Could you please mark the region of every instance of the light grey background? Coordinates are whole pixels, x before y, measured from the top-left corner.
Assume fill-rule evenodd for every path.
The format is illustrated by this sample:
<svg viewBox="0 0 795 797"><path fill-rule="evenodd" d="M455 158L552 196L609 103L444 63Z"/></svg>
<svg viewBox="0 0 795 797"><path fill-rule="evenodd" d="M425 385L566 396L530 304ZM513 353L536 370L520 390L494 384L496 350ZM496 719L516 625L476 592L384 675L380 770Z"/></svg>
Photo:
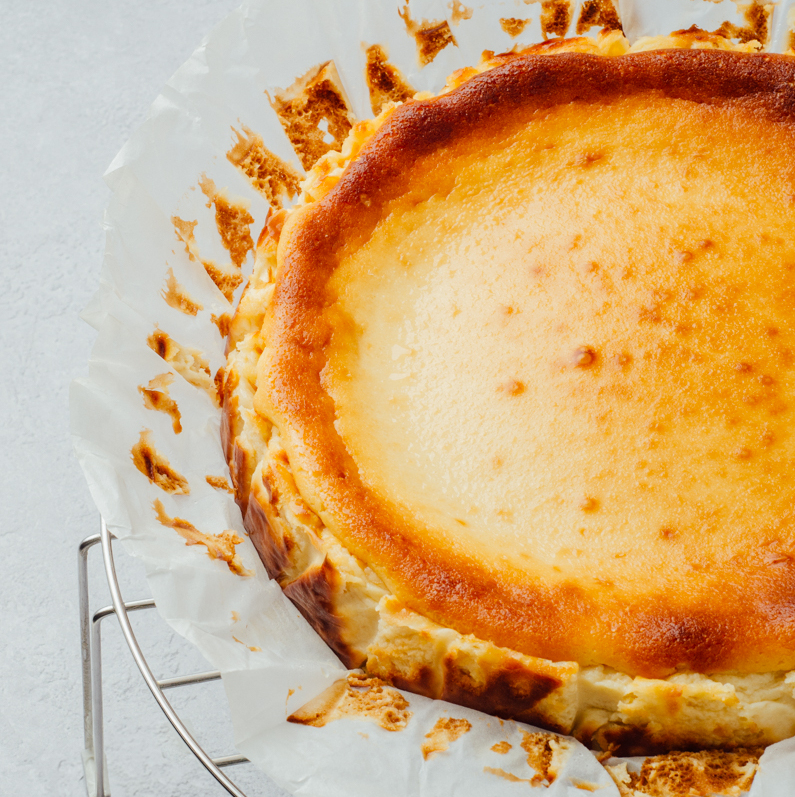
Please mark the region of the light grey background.
<svg viewBox="0 0 795 797"><path fill-rule="evenodd" d="M85 795L81 761L83 742L76 565L78 541L97 530L98 518L72 451L68 428L68 384L84 373L95 333L77 317L97 286L104 244L101 219L110 194L102 180L103 171L144 116L165 82L214 26L238 4L239 0L48 0L36 3L0 2L0 349L0 452L0 795ZM114 795L225 795L176 736L146 690L112 617L104 627L107 747L111 789ZM217 683L170 694L212 754L232 753L230 729L224 715L222 687ZM168 676L207 668L200 657L150 612L135 621L157 675ZM246 764L229 772L249 796L282 793ZM140 568L118 551L125 598L148 597ZM96 550L91 567L94 608L108 603L108 595Z"/></svg>

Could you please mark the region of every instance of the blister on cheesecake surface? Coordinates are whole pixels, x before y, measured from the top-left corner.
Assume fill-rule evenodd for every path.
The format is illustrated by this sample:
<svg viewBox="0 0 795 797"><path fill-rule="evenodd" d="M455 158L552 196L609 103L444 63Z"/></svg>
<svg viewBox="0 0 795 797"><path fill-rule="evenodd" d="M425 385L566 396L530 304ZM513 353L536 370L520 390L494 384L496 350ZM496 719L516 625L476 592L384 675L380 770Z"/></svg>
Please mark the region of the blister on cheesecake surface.
<svg viewBox="0 0 795 797"><path fill-rule="evenodd" d="M793 62L786 57L727 52L721 38L684 31L669 40L635 45L683 49L630 53L621 34L540 46L525 53L486 57L481 66L455 73L440 96L415 98L354 126L342 149L323 156L308 176L298 208L274 216L258 242L256 267L230 328L228 365L223 389L225 446L238 501L267 570L345 663L402 688L577 736L589 744L630 754L678 748L764 745L795 733L792 502L784 477L792 454L787 415L793 398L791 279L795 210Z"/></svg>

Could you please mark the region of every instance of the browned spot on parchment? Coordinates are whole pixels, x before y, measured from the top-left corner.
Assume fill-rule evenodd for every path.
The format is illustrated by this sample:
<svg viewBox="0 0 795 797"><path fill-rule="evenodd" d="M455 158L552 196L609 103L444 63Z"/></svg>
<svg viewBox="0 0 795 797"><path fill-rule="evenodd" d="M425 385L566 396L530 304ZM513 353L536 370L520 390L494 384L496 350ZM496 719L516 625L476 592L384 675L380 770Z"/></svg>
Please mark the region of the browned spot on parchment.
<svg viewBox="0 0 795 797"><path fill-rule="evenodd" d="M142 395L145 408L166 413L171 417L173 430L176 435L182 432L181 415L176 401L170 397L168 390L169 385L173 382L174 376L170 373L164 373L153 378L146 387L138 385L138 390Z"/></svg>
<svg viewBox="0 0 795 797"><path fill-rule="evenodd" d="M348 677L337 682L297 711L287 718L289 722L317 727L321 727L333 721L346 718L371 720L388 731L399 731L404 729L412 715L409 710L409 703L398 691L376 678L370 678L360 673L352 673Z"/></svg>
<svg viewBox="0 0 795 797"><path fill-rule="evenodd" d="M211 314L211 320L213 324L215 324L222 338L228 337L232 320L231 314L226 313L219 315Z"/></svg>
<svg viewBox="0 0 795 797"><path fill-rule="evenodd" d="M572 13L570 0L542 0L542 9L540 18L542 33L545 39L549 38L552 36L564 37L570 25Z"/></svg>
<svg viewBox="0 0 795 797"><path fill-rule="evenodd" d="M245 568L236 552L236 546L242 542L242 538L235 532L227 529L219 534L209 534L201 532L191 523L181 518L168 516L161 501L157 499L152 503L158 520L163 525L176 531L186 541L186 545L205 545L209 558L225 561L232 572L238 575L246 577L253 576L253 571Z"/></svg>
<svg viewBox="0 0 795 797"><path fill-rule="evenodd" d="M199 181L199 186L209 201L207 206L215 205L215 214L216 226L224 248L229 251L231 259L234 265L240 268L244 262L248 253L253 250L254 244L250 231L250 227L254 220L247 208L242 202L234 203L227 196L224 190L219 191L216 187L214 181L203 174Z"/></svg>
<svg viewBox="0 0 795 797"><path fill-rule="evenodd" d="M293 198L298 192L301 178L295 169L264 146L263 138L243 125L242 133L232 128L238 142L225 154L228 160L245 175L253 187L263 195L271 207L278 209L282 208L284 201Z"/></svg>
<svg viewBox="0 0 795 797"><path fill-rule="evenodd" d="M218 403L217 390L210 372L209 363L200 351L180 344L163 331L156 327L154 331L147 339L147 345L164 360L173 366L176 371L193 386L203 390L213 399L214 403Z"/></svg>
<svg viewBox="0 0 795 797"><path fill-rule="evenodd" d="M441 50L451 44L458 46L447 20L437 21L422 20L421 22L411 19L408 2L403 8L398 10L398 13L403 20L407 31L415 40L417 48L419 63L423 67L432 62Z"/></svg>
<svg viewBox="0 0 795 797"><path fill-rule="evenodd" d="M194 231L198 221L187 221L177 216L173 216L171 220L178 238L184 243L186 252L190 260L200 262L208 275L228 301L232 301L234 290L242 283L243 279L240 269L232 265L231 270L225 269L211 261L202 259L195 238Z"/></svg>
<svg viewBox="0 0 795 797"><path fill-rule="evenodd" d="M449 6L451 10L451 15L450 20L453 25L457 25L463 20L470 20L473 14L473 8L468 7L458 0L451 0Z"/></svg>
<svg viewBox="0 0 795 797"><path fill-rule="evenodd" d="M520 35L526 26L530 23L531 19L509 18L500 18L500 25L502 30L512 37L516 37Z"/></svg>
<svg viewBox="0 0 795 797"><path fill-rule="evenodd" d="M576 32L579 36L594 27L611 30L622 30L620 19L616 8L612 0L587 0L582 4L576 27Z"/></svg>
<svg viewBox="0 0 795 797"><path fill-rule="evenodd" d="M534 780L551 784L555 781L559 770L561 753L568 748L563 739L555 734L539 732L534 733L522 731L522 738L521 747L527 754L527 764L537 772Z"/></svg>
<svg viewBox="0 0 795 797"><path fill-rule="evenodd" d="M226 477L220 476L207 475L205 479L208 484L215 489L223 490L231 494L235 494Z"/></svg>
<svg viewBox="0 0 795 797"><path fill-rule="evenodd" d="M471 730L471 723L465 719L461 719L441 717L437 721L433 728L425 736L425 741L421 748L424 760L426 760L435 754L446 751L452 743Z"/></svg>
<svg viewBox="0 0 795 797"><path fill-rule="evenodd" d="M239 285L243 282L243 278L242 274L236 271L230 272L211 261L202 261L205 270L216 286L219 290L231 304L234 292Z"/></svg>
<svg viewBox="0 0 795 797"><path fill-rule="evenodd" d="M569 749L564 739L555 734L539 732L534 733L522 731L523 740L521 746L527 754L527 764L536 772L530 779L523 778L498 768L484 767L484 772L495 775L512 782L521 782L528 783L533 786L550 785L555 781L562 763L562 754ZM491 750L505 754L512 748L506 741L493 746Z"/></svg>
<svg viewBox="0 0 795 797"><path fill-rule="evenodd" d="M770 19L774 4L759 4L753 3L748 5L738 5L738 10L742 11L746 21L745 26L739 26L726 21L713 33L744 43L752 41L757 41L764 45L768 43L770 32Z"/></svg>
<svg viewBox="0 0 795 797"><path fill-rule="evenodd" d="M501 741L494 744L490 749L494 752L501 755L505 755L512 749L512 745L506 741Z"/></svg>
<svg viewBox="0 0 795 797"><path fill-rule="evenodd" d="M151 430L143 429L140 434L139 441L131 448L131 455L135 467L153 483L169 494L182 495L188 495L190 491L187 479L172 468L167 458L156 450Z"/></svg>
<svg viewBox="0 0 795 797"><path fill-rule="evenodd" d="M238 643L247 647L250 651L255 652L259 652L262 650L261 647L257 646L248 645L244 642L233 635L232 636L233 640Z"/></svg>
<svg viewBox="0 0 795 797"><path fill-rule="evenodd" d="M494 775L510 782L522 782L530 784L534 786L539 784L534 777L530 779L521 778L511 773L499 768L487 767L482 768L485 773Z"/></svg>
<svg viewBox="0 0 795 797"><path fill-rule="evenodd" d="M198 261L198 248L196 245L194 231L198 221L186 221L177 216L172 216L171 219L178 237L185 245L185 250L190 260L193 261Z"/></svg>
<svg viewBox="0 0 795 797"><path fill-rule="evenodd" d="M398 68L388 62L386 53L382 46L376 44L367 48L365 75L370 97L371 109L376 116L380 113L385 103L390 102L403 102L413 97L415 90L406 80Z"/></svg>
<svg viewBox="0 0 795 797"><path fill-rule="evenodd" d="M168 268L166 286L161 295L167 304L173 308L187 315L196 316L199 311L203 309L203 305L199 302L191 298L183 286L176 280L172 268Z"/></svg>
<svg viewBox="0 0 795 797"><path fill-rule="evenodd" d="M219 407L221 405L223 396L225 375L225 370L222 365L216 372L213 381L215 392L215 400Z"/></svg>
<svg viewBox="0 0 795 797"><path fill-rule="evenodd" d="M275 93L271 104L304 168L309 171L317 160L332 149L339 150L356 120L349 106L334 63L330 60L313 68L286 89Z"/></svg>
<svg viewBox="0 0 795 797"><path fill-rule="evenodd" d="M639 794L655 797L689 797L693 795L735 795L744 793L751 788L763 748L750 748L731 751L709 750L691 753L676 752L648 758L644 761L639 772L628 772L624 765L605 767L616 783L622 797L632 797Z"/></svg>

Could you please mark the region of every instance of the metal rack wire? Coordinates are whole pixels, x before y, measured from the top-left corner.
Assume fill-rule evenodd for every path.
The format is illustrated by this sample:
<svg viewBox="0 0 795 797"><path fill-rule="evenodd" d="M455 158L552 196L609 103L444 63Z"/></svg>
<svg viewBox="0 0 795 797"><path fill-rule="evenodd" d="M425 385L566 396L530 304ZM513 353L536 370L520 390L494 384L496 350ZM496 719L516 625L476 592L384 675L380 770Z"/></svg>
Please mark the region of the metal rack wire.
<svg viewBox="0 0 795 797"><path fill-rule="evenodd" d="M165 695L165 690L187 685L219 680L222 675L216 670L163 679L155 677L138 643L129 618L129 612L154 608L156 603L152 599L124 602L116 573L112 544L113 537L103 519L100 526L100 533L87 537L80 543L78 553L79 600L82 658L84 737L83 761L88 797L110 797L104 746L101 645L101 624L105 618L113 615L117 617L123 635L135 662L157 703L183 741L220 785L233 797L247 797L222 769L248 761L244 756L233 754L214 758L210 757L189 731ZM112 604L90 614L89 601L88 552L98 544L101 546L104 567L110 591Z"/></svg>

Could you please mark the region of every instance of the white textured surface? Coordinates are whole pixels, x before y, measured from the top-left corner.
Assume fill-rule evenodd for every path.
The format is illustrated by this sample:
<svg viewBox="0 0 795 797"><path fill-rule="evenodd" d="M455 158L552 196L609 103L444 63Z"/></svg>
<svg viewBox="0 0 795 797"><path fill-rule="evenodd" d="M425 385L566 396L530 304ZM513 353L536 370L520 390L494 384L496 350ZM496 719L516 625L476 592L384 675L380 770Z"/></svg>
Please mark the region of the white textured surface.
<svg viewBox="0 0 795 797"><path fill-rule="evenodd" d="M84 373L94 333L77 317L96 287L103 253L102 211L110 196L101 176L117 151L141 121L164 83L218 21L237 5L237 0L141 0L135 3L46 0L37 4L3 3L0 30L0 153L2 184L0 248L3 288L0 294L0 347L3 377L0 383L0 607L0 795L85 795L80 756L83 745L77 600L76 555L78 540L97 529L97 517L68 439L68 382ZM171 730L140 679L113 619L104 631L107 742L112 795L225 795ZM200 739L215 739L215 754L231 752L231 730L218 716L224 704L220 683L171 694L175 704L189 718ZM168 675L205 668L199 655L149 613L136 622L157 674ZM229 772L249 795L281 793L262 776L244 765ZM120 552L125 596L134 599L148 595L139 567ZM95 608L109 602L96 551L91 568Z"/></svg>

